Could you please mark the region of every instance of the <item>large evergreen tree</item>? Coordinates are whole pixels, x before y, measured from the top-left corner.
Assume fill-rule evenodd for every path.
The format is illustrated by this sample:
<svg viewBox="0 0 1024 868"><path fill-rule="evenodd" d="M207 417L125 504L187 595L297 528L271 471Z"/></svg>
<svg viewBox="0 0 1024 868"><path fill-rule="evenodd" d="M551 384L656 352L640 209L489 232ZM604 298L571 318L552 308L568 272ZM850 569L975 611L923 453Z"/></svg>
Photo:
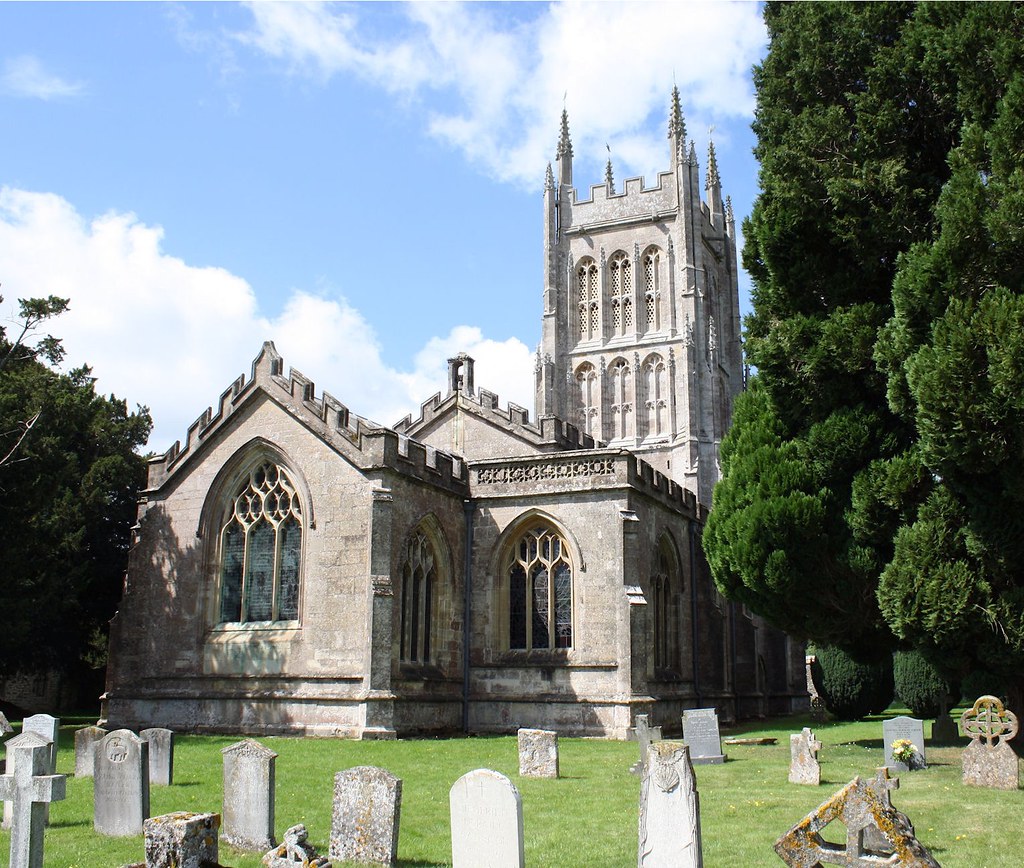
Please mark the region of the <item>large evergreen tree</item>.
<svg viewBox="0 0 1024 868"><path fill-rule="evenodd" d="M61 374L42 361L56 362L63 356L59 341L49 336L31 340L33 328L66 308L66 300L51 298L21 302L22 323L30 328L8 334L0 327L0 458L0 607L4 614L4 629L0 631L0 676L48 668L74 672L106 651L102 635L121 595L130 531L135 519L137 494L145 479L145 461L136 451L145 444L151 425L148 410L129 413L124 401L96 395L88 367Z"/></svg>
<svg viewBox="0 0 1024 868"><path fill-rule="evenodd" d="M718 487L704 540L719 587L796 635L845 648L863 657L887 651L898 642L916 645L963 669L994 652L1018 657L1024 648L1024 609L1016 548L1024 544L1016 483L1024 435L1019 406L1024 365L1019 308L1023 230L1020 85L1024 7L1005 4L770 4L765 8L771 47L755 76L761 192L745 228L744 261L754 280L754 311L747 323L748 358L757 367L756 387L738 400L733 429L722 448L723 481Z"/></svg>

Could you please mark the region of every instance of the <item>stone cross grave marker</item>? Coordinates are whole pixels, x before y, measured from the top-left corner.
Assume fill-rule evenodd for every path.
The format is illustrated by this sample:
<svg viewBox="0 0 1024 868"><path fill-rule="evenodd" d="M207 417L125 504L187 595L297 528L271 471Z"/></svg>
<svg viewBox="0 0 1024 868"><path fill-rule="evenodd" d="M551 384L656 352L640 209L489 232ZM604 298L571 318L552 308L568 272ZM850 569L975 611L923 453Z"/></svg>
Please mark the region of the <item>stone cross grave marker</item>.
<svg viewBox="0 0 1024 868"><path fill-rule="evenodd" d="M806 727L800 733L791 735L791 763L788 780L792 783L816 786L820 784L820 764L816 756L822 746L821 742L815 738L810 728Z"/></svg>
<svg viewBox="0 0 1024 868"><path fill-rule="evenodd" d="M333 861L350 861L383 865L396 864L399 836L402 781L387 770L369 766L361 766L338 772L335 776L332 822L329 847L329 858Z"/></svg>
<svg viewBox="0 0 1024 868"><path fill-rule="evenodd" d="M42 746L47 748L46 760L49 764L49 753L50 741L45 737L37 732L23 732L5 742L6 754L6 774L15 774L19 757L15 750L20 747L35 747ZM2 829L11 829L14 807L12 801L7 801L4 805ZM48 806L44 806L42 813L44 826L48 823ZM49 774L48 768L43 774Z"/></svg>
<svg viewBox="0 0 1024 868"><path fill-rule="evenodd" d="M638 868L703 868L699 800L693 768L689 758L689 746L679 742L661 741L652 744L641 782L638 844Z"/></svg>
<svg viewBox="0 0 1024 868"><path fill-rule="evenodd" d="M519 773L523 777L558 778L559 772L558 735L553 731L520 728L518 732Z"/></svg>
<svg viewBox="0 0 1024 868"><path fill-rule="evenodd" d="M50 745L49 771L46 773L51 775L56 774L56 765L57 757L60 719L47 714L37 714L23 719L22 726L22 732L35 732L47 739Z"/></svg>
<svg viewBox="0 0 1024 868"><path fill-rule="evenodd" d="M1016 715L1006 709L997 697L986 695L976 700L972 708L965 711L961 717L961 728L964 735L972 739L962 754L962 779L964 784L1010 790L1019 789L1019 766L1017 756L1009 744L1018 731L1018 721Z"/></svg>
<svg viewBox="0 0 1024 868"><path fill-rule="evenodd" d="M662 739L662 726L649 727L649 716L645 714L638 714L635 718L635 726L629 729L627 734L629 740L638 742L639 748L639 760L630 767L630 773L641 775L646 764L651 743Z"/></svg>
<svg viewBox="0 0 1024 868"><path fill-rule="evenodd" d="M223 832L226 841L237 849L259 852L264 852L275 847L274 831L275 813L275 762L277 754L254 740L247 739L222 749L223 765Z"/></svg>
<svg viewBox="0 0 1024 868"><path fill-rule="evenodd" d="M887 791L898 786L898 779L889 779L887 768L880 768L873 780L865 781L858 776L793 827L775 843L774 848L779 857L792 868L805 868L822 864L836 864L854 868L870 868L884 865L893 868L939 868L938 864L915 836L908 818L892 807ZM865 830L872 827L877 831L884 828L893 852L885 854L872 850L865 844ZM842 822L847 832L845 847L829 843L820 836L821 830L834 821Z"/></svg>
<svg viewBox="0 0 1024 868"><path fill-rule="evenodd" d="M44 841L44 808L52 801L65 799L66 776L47 774L50 760L50 746L41 739L37 743L24 742L12 748L8 745L8 758L15 754L14 768L0 778L0 798L12 804L10 855L10 868L42 868Z"/></svg>
<svg viewBox="0 0 1024 868"><path fill-rule="evenodd" d="M689 747L690 761L694 764L715 764L724 762L726 757L722 750L717 713L713 707L702 709L686 709L683 713L683 740Z"/></svg>
<svg viewBox="0 0 1024 868"><path fill-rule="evenodd" d="M893 742L899 740L909 740L914 746L919 760L915 760L914 769L922 769L926 767L926 759L923 720L902 716L883 721L883 745L885 753L885 764L887 768L896 771L911 771L911 766L894 758L892 754Z"/></svg>
<svg viewBox="0 0 1024 868"><path fill-rule="evenodd" d="M146 862L147 868L205 868L219 863L218 833L221 817L215 813L175 812L146 820L143 825Z"/></svg>
<svg viewBox="0 0 1024 868"><path fill-rule="evenodd" d="M96 743L104 737L108 731L96 726L87 726L75 731L75 778L93 777L94 751Z"/></svg>
<svg viewBox="0 0 1024 868"><path fill-rule="evenodd" d="M162 728L150 728L139 731L139 737L149 744L149 772L151 785L172 785L173 775L174 734L170 729Z"/></svg>
<svg viewBox="0 0 1024 868"><path fill-rule="evenodd" d="M465 774L450 789L450 805L452 848L452 868L524 868L524 832L521 795L514 784L504 775L488 769L478 769Z"/></svg>
<svg viewBox="0 0 1024 868"><path fill-rule="evenodd" d="M122 729L111 732L96 744L94 756L94 828L96 832L110 836L122 836L137 835L143 831L144 822L149 816L150 801L148 744L129 730Z"/></svg>

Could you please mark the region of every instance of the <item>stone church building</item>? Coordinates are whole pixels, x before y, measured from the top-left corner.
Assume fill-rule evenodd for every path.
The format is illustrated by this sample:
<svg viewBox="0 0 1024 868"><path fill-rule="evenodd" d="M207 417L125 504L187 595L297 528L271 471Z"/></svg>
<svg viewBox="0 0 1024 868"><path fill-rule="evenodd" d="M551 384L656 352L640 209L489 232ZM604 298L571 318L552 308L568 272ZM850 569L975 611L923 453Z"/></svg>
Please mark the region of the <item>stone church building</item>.
<svg viewBox="0 0 1024 868"><path fill-rule="evenodd" d="M638 177L616 190L609 162L605 180L582 195L573 187L571 139L564 112L554 168L545 180L543 331L535 368L535 416L478 386L472 358L450 359L447 389L391 428L364 419L284 362L271 343L169 451L151 462L122 604L111 625L110 656L102 716L110 726L164 726L180 730L386 738L417 733L508 732L522 726L554 729L565 735L624 736L639 712L677 733L682 708L715 705L725 719L788 711L806 700L802 647L716 593L699 543L718 470L717 451L744 379L739 320L735 223L710 151L701 194L699 166L674 92L669 117L670 167L649 187Z"/></svg>

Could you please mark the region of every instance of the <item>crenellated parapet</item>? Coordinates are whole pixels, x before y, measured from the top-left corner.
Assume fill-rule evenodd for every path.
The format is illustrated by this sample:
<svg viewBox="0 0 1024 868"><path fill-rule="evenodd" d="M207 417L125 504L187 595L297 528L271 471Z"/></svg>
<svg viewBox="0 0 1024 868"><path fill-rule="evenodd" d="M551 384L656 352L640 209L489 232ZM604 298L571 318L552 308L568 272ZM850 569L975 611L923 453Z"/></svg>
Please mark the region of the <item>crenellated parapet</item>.
<svg viewBox="0 0 1024 868"><path fill-rule="evenodd" d="M566 191L568 206L560 215L559 230L566 235L594 230L609 226L622 226L640 222L651 222L675 216L679 207L677 189L673 181L674 172L662 172L658 174L657 185L647 188L642 177L629 178L624 183L622 191L617 193L606 183L591 185L589 198L578 198L576 189Z"/></svg>
<svg viewBox="0 0 1024 868"><path fill-rule="evenodd" d="M447 487L463 488L468 474L462 461L442 451L415 442L397 432L352 413L346 405L328 392L317 395L314 381L292 367L285 376L284 361L271 341L266 341L254 361L249 378L241 374L220 396L215 409L209 406L189 428L184 443L177 441L162 455L149 460L148 490L154 491L191 464L219 432L230 426L233 418L263 396L273 401L362 470L387 468Z"/></svg>

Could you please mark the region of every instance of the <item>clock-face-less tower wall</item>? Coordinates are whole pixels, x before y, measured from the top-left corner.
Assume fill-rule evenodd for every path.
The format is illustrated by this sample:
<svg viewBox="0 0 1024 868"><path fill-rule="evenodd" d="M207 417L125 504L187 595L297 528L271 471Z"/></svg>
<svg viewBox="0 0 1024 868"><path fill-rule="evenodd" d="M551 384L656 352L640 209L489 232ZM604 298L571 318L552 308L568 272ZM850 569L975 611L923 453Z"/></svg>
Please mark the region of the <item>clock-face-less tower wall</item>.
<svg viewBox="0 0 1024 868"><path fill-rule="evenodd" d="M710 507L712 487L719 477L718 450L730 422L733 398L743 389L744 373L740 331L735 224L730 201L723 198L713 146L710 150L702 200L699 168L692 142L688 145L677 89L673 91L669 120L670 171L659 173L656 184L646 188L643 178L629 178L617 192L609 160L604 183L591 186L588 198L579 197L572 183L572 151L567 115L564 111L554 170L548 165L544 196L544 303L542 337L536 368L536 414L566 418L597 440L638 453L644 460L697 495L698 500Z"/></svg>

